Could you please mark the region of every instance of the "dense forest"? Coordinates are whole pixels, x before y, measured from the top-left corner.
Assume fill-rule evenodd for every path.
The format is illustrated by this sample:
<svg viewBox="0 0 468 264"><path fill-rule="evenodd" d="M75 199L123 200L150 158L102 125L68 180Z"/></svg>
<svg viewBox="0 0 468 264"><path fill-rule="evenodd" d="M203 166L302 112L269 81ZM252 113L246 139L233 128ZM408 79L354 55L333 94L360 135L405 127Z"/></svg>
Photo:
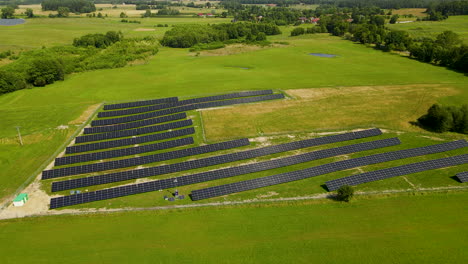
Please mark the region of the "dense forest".
<svg viewBox="0 0 468 264"><path fill-rule="evenodd" d="M43 10L48 10L55 11L59 10L60 7L64 7L69 9L69 11L76 13L88 13L96 11L96 7L95 7L94 3L88 0L43 0L41 4Z"/></svg>

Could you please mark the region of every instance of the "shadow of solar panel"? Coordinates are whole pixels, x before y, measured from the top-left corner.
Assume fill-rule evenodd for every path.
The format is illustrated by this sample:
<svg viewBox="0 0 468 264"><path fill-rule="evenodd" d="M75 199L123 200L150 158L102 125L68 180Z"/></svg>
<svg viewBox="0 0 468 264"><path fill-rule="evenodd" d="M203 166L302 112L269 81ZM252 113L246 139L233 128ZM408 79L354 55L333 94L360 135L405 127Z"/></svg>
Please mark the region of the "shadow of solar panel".
<svg viewBox="0 0 468 264"><path fill-rule="evenodd" d="M99 126L110 125L135 121L166 115L173 114L180 112L184 112L192 110L212 107L232 105L236 104L249 103L269 100L280 99L284 98L284 94L273 94L271 95L259 96L228 100L213 102L202 103L187 105L171 108L161 110L147 113L128 116L117 118L105 119L99 120L95 120L91 122L91 126Z"/></svg>
<svg viewBox="0 0 468 264"><path fill-rule="evenodd" d="M167 132L137 137L125 139L115 140L89 144L73 146L65 148L67 154L77 153L96 150L110 148L144 143L154 141L194 134L195 132L194 127L188 128Z"/></svg>
<svg viewBox="0 0 468 264"><path fill-rule="evenodd" d="M188 137L186 138L178 139L164 142L146 145L121 149L99 152L77 155L61 157L55 159L55 166L59 166L63 165L86 162L96 160L106 159L119 157L139 154L172 148L187 145L194 144L194 138Z"/></svg>
<svg viewBox="0 0 468 264"><path fill-rule="evenodd" d="M108 197L107 193L119 193L119 197L141 193L154 191L209 181L236 176L249 173L273 169L328 157L361 151L385 147L393 145L400 144L400 141L396 138L387 139L362 143L329 149L321 150L284 158L257 163L222 169L167 179L159 180L132 185L123 186L126 188L118 187L99 191L102 197ZM74 188L67 184L68 189Z"/></svg>
<svg viewBox="0 0 468 264"><path fill-rule="evenodd" d="M79 166L62 168L43 171L43 177L54 178L72 175L88 173L115 169L129 167L168 160L180 158L194 155L198 155L212 152L240 147L249 145L248 139L238 139L240 140L235 140L202 146L162 153L140 157L104 162L100 163L88 164ZM53 191L55 186L58 186L57 182L53 184Z"/></svg>
<svg viewBox="0 0 468 264"><path fill-rule="evenodd" d="M117 125L106 126L96 127L84 128L84 134L90 134L99 133L112 132L122 130L135 128L152 125L160 123L168 122L186 118L187 117L186 113L180 113L172 115L164 116L155 118L147 119L140 121L128 123Z"/></svg>
<svg viewBox="0 0 468 264"><path fill-rule="evenodd" d="M466 172L462 172L457 174L456 176L459 180L460 181L463 183L466 182L468 182L468 171Z"/></svg>
<svg viewBox="0 0 468 264"><path fill-rule="evenodd" d="M145 127L141 128L126 130L113 132L90 135L80 136L75 138L75 143L84 143L93 141L97 141L110 139L124 137L134 136L144 134L148 134L152 133L159 132L166 130L179 128L193 125L192 119L185 120L179 121L158 125Z"/></svg>
<svg viewBox="0 0 468 264"><path fill-rule="evenodd" d="M104 105L104 110L109 110L125 108L136 107L148 105L158 104L169 103L173 103L178 101L178 97L168 97L170 98L165 98L150 100L132 102L113 104Z"/></svg>
<svg viewBox="0 0 468 264"><path fill-rule="evenodd" d="M369 135L375 135L382 132L373 129L373 134L368 133L368 130L353 132L318 138L310 139L294 142L273 146L266 147L234 153L217 156L196 160L160 166L128 171L75 179L54 183L58 186L74 186L69 188L77 188L89 186L109 183L147 177L177 172L216 165L236 161L293 150L314 146L361 138L364 134ZM43 177L44 180L44 172Z"/></svg>
<svg viewBox="0 0 468 264"><path fill-rule="evenodd" d="M186 105L194 104L197 103L213 101L224 100L241 97L255 96L272 94L274 92L271 90L264 90L260 91L241 92L221 95L213 96L184 100L167 104L154 105L143 107L122 110L105 112L100 112L98 115L99 118L104 117L109 117L127 115L135 114L158 110Z"/></svg>
<svg viewBox="0 0 468 264"><path fill-rule="evenodd" d="M192 191L192 200L198 200L205 199L238 192L237 189L248 190L269 186L266 182L275 182L275 184L285 183L312 177L338 171L357 167L367 165L404 158L406 152L411 153L415 156L425 155L426 152L437 153L467 147L468 143L464 140L457 141L440 144L407 150L402 150L391 152L378 154L357 158L335 162L301 170L274 175L250 180L203 189ZM329 190L334 190L335 186L335 183L343 181L340 179L327 182L327 186ZM396 153L403 154L401 155L391 155ZM377 159L374 157L380 157L383 156L385 157ZM425 151L417 151L422 149Z"/></svg>
<svg viewBox="0 0 468 264"><path fill-rule="evenodd" d="M447 167L459 165L468 163L468 154L463 154L465 155L461 155L438 159L403 165L395 167L374 171L354 175L326 182L326 185L329 191L333 191L338 189L344 185L358 185L364 183L376 181L409 174L442 168Z"/></svg>

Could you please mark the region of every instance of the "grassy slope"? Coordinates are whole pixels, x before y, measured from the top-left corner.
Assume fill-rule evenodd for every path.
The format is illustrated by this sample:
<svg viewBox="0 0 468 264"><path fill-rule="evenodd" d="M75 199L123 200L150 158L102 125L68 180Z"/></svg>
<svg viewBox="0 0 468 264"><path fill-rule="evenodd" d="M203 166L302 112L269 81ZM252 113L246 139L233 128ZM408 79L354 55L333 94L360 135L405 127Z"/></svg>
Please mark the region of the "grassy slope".
<svg viewBox="0 0 468 264"><path fill-rule="evenodd" d="M330 202L296 202L254 206L236 206L215 209L211 208L121 213L115 213L111 215L59 216L0 221L2 263L49 263L52 255L55 262L78 263L88 262L113 263L239 263L240 258L245 263L287 263L293 261L299 263L453 263L467 258L466 245L466 225L468 196L465 192L407 197L397 197L354 201L349 204Z"/></svg>
<svg viewBox="0 0 468 264"><path fill-rule="evenodd" d="M398 55L388 54L325 35L310 35L297 38L277 36L276 40L286 39L292 44L284 48L273 48L229 56L204 56L199 57L187 56L187 50L162 48L159 54L152 59L149 64L118 69L93 71L69 76L66 81L57 83L43 88L28 89L5 95L0 97L0 112L3 118L0 134L9 143L0 145L2 165L0 180L4 189L0 193L0 197L18 186L10 180L12 174L20 181L25 179L45 160L48 153L52 154L57 146L63 142L64 137L53 132L47 137L42 137L42 144L33 144L30 140L25 140L26 145L11 155L11 149L16 147L14 126L20 125L24 136L43 134L47 131L55 131L56 127L67 124L81 114L88 106L104 101L131 100L169 96L191 96L221 93L238 90L306 88L340 86L434 83L465 87L468 81L463 75L444 69L404 58ZM311 52L323 52L340 55L333 59L320 58L307 55ZM18 171L19 162L25 158L32 162L24 171ZM462 93L458 99L466 97L466 93ZM252 69L246 70L237 67L248 67ZM44 142L49 148L44 149Z"/></svg>

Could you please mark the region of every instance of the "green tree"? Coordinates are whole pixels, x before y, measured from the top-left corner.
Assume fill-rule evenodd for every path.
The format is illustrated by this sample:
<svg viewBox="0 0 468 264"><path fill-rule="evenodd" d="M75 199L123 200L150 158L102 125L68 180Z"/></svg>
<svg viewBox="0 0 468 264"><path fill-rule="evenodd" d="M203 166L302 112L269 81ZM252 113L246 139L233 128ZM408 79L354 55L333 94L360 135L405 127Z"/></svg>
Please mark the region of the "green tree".
<svg viewBox="0 0 468 264"><path fill-rule="evenodd" d="M120 18L127 18L127 16L125 12L121 12L120 14Z"/></svg>
<svg viewBox="0 0 468 264"><path fill-rule="evenodd" d="M15 9L13 7L9 6L6 7L1 9L1 18L4 19L9 19L14 17Z"/></svg>
<svg viewBox="0 0 468 264"><path fill-rule="evenodd" d="M265 33L261 32L260 32L257 34L256 41L265 41L267 38Z"/></svg>
<svg viewBox="0 0 468 264"><path fill-rule="evenodd" d="M459 35L451 31L444 31L443 33L439 34L436 38L436 39L435 43L444 47L450 47L458 45L462 43L462 40L461 40Z"/></svg>
<svg viewBox="0 0 468 264"><path fill-rule="evenodd" d="M68 17L70 12L70 9L67 7L59 7L57 10L58 14L56 15L59 17Z"/></svg>
<svg viewBox="0 0 468 264"><path fill-rule="evenodd" d="M395 24L397 21L399 17L400 16L396 14L392 16L389 22L391 24Z"/></svg>
<svg viewBox="0 0 468 264"><path fill-rule="evenodd" d="M29 8L27 8L25 12L25 14L27 17L28 18L33 18L34 16L33 9Z"/></svg>
<svg viewBox="0 0 468 264"><path fill-rule="evenodd" d="M64 72L62 63L58 59L52 58L37 58L32 62L30 67L27 72L28 79L27 77L28 82L36 86L44 86L58 80L64 80Z"/></svg>
<svg viewBox="0 0 468 264"><path fill-rule="evenodd" d="M342 185L337 191L337 198L342 201L349 202L352 198L354 195L354 188L348 185Z"/></svg>
<svg viewBox="0 0 468 264"><path fill-rule="evenodd" d="M453 117L451 113L448 109L437 104L433 104L429 109L427 114L419 118L418 121L424 126L428 127L428 128L440 133L446 132L452 129L454 124L453 123Z"/></svg>
<svg viewBox="0 0 468 264"><path fill-rule="evenodd" d="M152 15L151 11L150 11L148 8L142 16L143 17L151 17Z"/></svg>
<svg viewBox="0 0 468 264"><path fill-rule="evenodd" d="M0 94L2 94L26 88L26 82L22 75L16 72L10 71L0 70Z"/></svg>

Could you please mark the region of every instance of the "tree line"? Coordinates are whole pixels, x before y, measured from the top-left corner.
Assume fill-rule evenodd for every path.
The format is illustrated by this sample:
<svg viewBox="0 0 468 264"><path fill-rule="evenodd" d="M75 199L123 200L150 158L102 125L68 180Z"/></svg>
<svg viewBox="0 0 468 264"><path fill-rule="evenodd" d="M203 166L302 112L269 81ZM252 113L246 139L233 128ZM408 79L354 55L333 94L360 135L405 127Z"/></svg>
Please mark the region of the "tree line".
<svg viewBox="0 0 468 264"><path fill-rule="evenodd" d="M33 86L44 86L64 79L67 74L98 69L124 67L128 62L146 58L157 53L157 40L150 37L129 39L123 39L121 32L114 32L110 31L105 34L91 34L75 39L73 45L67 46L58 46L23 52L17 60L0 68L0 94L7 93L27 88Z"/></svg>
<svg viewBox="0 0 468 264"><path fill-rule="evenodd" d="M438 104L434 104L429 108L427 113L419 118L418 121L423 127L433 131L441 133L450 131L459 133L468 134L468 105L456 106L442 106Z"/></svg>
<svg viewBox="0 0 468 264"><path fill-rule="evenodd" d="M166 32L161 41L161 45L177 48L188 48L198 44L217 42L225 42L231 40L242 40L246 42L265 41L266 39L266 35L273 35L282 34L277 25L264 23L260 24L241 22L237 23L225 23L210 25L191 24L189 25L178 25Z"/></svg>
<svg viewBox="0 0 468 264"><path fill-rule="evenodd" d="M95 12L96 8L94 3L88 0L43 0L41 4L42 8L42 10L47 11L58 11L60 7L61 8L68 8L69 11L75 13L86 13Z"/></svg>

